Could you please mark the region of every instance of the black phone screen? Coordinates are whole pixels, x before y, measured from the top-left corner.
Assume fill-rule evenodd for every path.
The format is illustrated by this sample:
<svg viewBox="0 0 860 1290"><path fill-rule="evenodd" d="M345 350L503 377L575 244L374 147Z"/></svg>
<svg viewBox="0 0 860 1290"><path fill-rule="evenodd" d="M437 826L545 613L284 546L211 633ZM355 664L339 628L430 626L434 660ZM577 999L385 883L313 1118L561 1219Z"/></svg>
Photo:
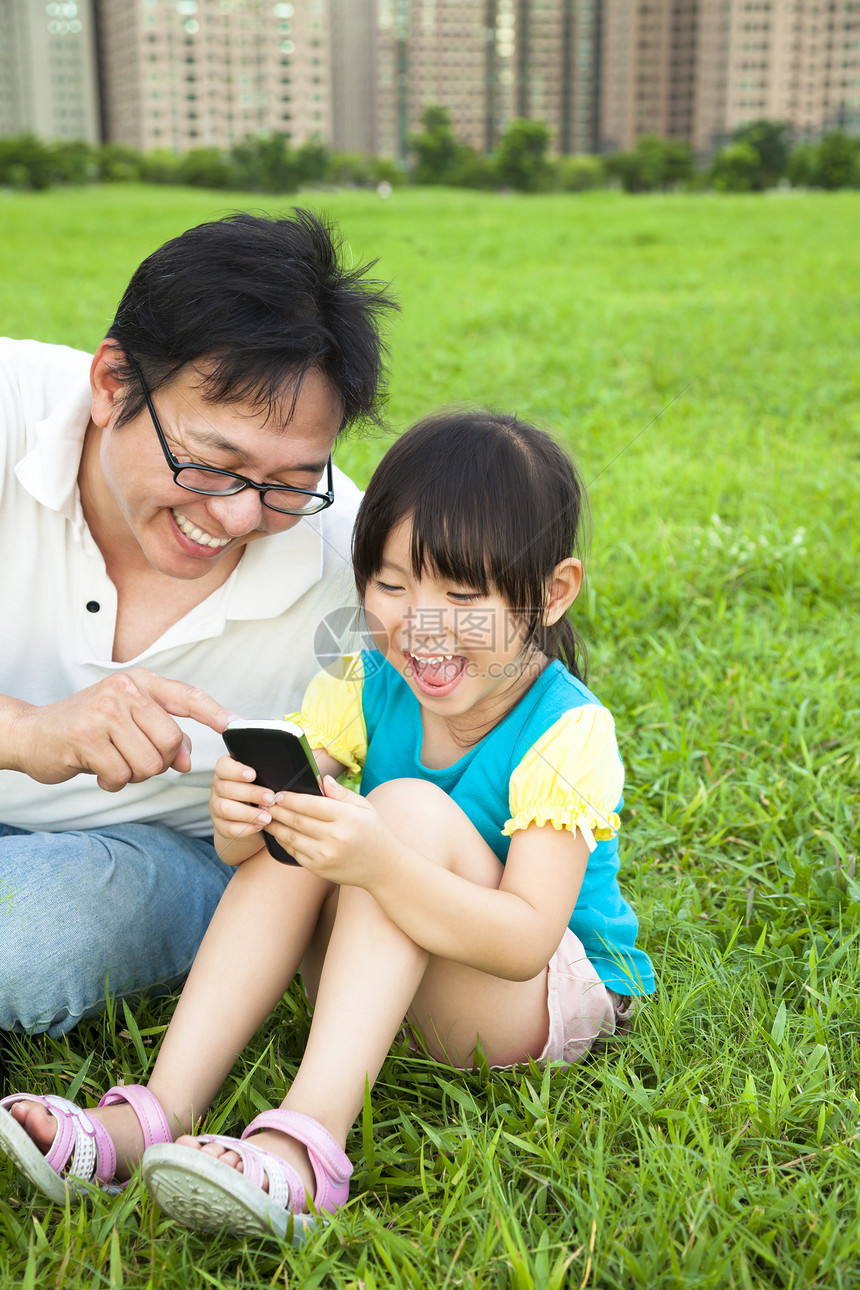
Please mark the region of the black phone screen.
<svg viewBox="0 0 860 1290"><path fill-rule="evenodd" d="M294 733L284 725L237 725L226 728L222 736L230 754L238 761L255 769L257 783L275 792L286 791L322 795L317 776L317 771L304 737ZM263 829L263 839L269 853L280 862L295 865L297 861L269 834Z"/></svg>

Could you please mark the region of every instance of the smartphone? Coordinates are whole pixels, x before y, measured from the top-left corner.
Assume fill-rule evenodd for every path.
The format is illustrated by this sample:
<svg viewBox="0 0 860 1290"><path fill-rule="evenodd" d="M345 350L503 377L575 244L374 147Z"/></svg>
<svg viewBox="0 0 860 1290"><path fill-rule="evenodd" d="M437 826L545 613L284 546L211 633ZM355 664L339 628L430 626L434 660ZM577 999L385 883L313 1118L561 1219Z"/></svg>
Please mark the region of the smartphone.
<svg viewBox="0 0 860 1290"><path fill-rule="evenodd" d="M287 791L322 795L318 777L318 770L305 734L297 724L284 721L235 719L228 724L223 733L223 739L232 757L256 770L256 782L274 792ZM282 863L294 865L299 863L264 829L262 835L267 849L274 858Z"/></svg>

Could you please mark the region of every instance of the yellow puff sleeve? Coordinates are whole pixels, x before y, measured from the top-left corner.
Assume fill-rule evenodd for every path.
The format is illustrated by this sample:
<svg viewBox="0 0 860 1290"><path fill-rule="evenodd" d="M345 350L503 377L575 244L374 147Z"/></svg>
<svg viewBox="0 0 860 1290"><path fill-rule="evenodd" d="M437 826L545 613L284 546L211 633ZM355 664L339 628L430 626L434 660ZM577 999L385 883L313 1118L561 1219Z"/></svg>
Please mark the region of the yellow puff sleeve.
<svg viewBox="0 0 860 1290"><path fill-rule="evenodd" d="M310 683L303 698L301 712L288 714L286 719L298 723L304 731L312 748L324 748L327 753L345 766L352 775L360 771L367 754L367 736L362 707L362 695L364 680L363 660L360 654L345 656L329 669L319 673Z"/></svg>
<svg viewBox="0 0 860 1290"><path fill-rule="evenodd" d="M508 837L534 823L540 825L551 823L555 829L579 829L592 852L597 841L613 838L621 822L615 811L623 790L623 770L616 743L612 717L606 709L594 704L587 704L567 712L545 732L517 766L511 778L509 789L510 818L502 831Z"/></svg>

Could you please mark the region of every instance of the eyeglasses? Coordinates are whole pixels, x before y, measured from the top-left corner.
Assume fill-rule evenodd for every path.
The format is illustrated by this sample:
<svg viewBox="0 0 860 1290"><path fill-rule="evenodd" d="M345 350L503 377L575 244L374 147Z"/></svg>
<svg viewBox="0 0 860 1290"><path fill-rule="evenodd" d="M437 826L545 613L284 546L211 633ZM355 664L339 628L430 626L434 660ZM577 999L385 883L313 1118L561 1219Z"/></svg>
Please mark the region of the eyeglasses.
<svg viewBox="0 0 860 1290"><path fill-rule="evenodd" d="M327 463L326 491L322 493L286 485L259 483L237 473L192 462L184 463L177 460L171 452L162 429L139 365L131 353L127 355L139 381L156 434L168 465L178 486L190 492L210 496L232 496L250 487L260 493L262 504L277 512L290 515L307 516L315 514L331 506L334 500L332 459L330 454Z"/></svg>

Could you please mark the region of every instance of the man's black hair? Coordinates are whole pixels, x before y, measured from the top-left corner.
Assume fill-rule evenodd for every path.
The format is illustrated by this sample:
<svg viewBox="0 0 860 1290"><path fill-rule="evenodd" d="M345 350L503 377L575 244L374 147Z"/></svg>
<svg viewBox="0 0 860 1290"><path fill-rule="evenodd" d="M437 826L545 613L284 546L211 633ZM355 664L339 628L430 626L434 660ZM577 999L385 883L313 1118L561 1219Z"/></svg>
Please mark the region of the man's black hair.
<svg viewBox="0 0 860 1290"><path fill-rule="evenodd" d="M314 369L327 378L342 404L342 427L362 419L378 423L385 349L380 334L381 315L396 307L384 284L364 277L373 264L343 267L340 240L332 226L306 210L295 209L291 218L272 219L241 212L187 230L149 255L135 271L106 336L126 351L111 365L126 387L117 426L132 420L144 406L143 394L126 354L136 359L151 392L171 381L185 365L203 360L196 388L211 403L247 403L284 422L289 419L305 375Z"/></svg>

